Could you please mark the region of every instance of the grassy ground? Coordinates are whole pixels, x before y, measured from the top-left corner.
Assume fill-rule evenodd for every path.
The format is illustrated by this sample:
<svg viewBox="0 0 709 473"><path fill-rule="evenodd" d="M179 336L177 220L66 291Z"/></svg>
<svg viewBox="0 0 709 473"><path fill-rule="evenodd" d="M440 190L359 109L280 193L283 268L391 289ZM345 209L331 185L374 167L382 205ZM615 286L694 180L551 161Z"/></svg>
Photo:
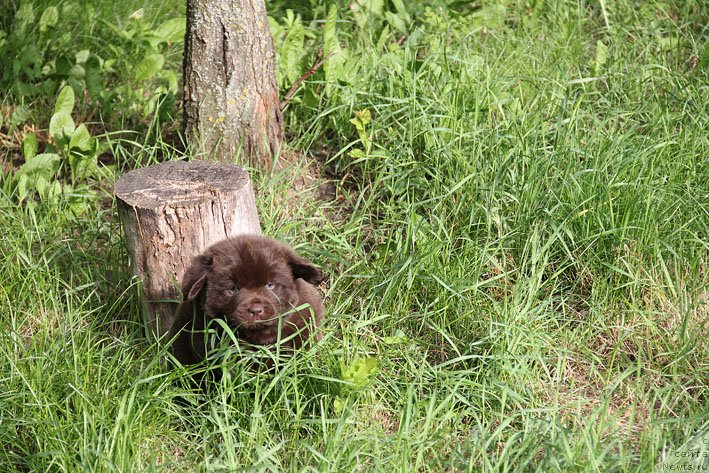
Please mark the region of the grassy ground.
<svg viewBox="0 0 709 473"><path fill-rule="evenodd" d="M180 73L181 40L164 26L165 42L150 36L169 20L184 14L182 2L42 2L28 9L13 2L0 10L0 53L3 171L0 190L0 471L644 471L709 467L708 240L709 217L707 8L701 1L559 1L408 2L335 4L269 3L283 93L314 62L318 48L335 54L295 95L285 110L288 138L296 164L323 172L293 199L294 171L255 175L264 233L286 240L330 273L325 301L329 311L322 342L268 373L249 372L242 358L207 395L191 391L183 370L168 369L164 347L145 336L110 189L123 170L181 156L179 98L170 81ZM58 90L67 83L76 89L75 123L86 123L99 146L90 159L102 163L80 180L69 175L68 150L59 169L46 177L64 188L58 195L31 189L21 202L17 179L28 134L38 136L38 151L51 152L49 127ZM165 60L156 71L135 73L136 65L152 54ZM84 49L99 59L81 62L74 56Z"/></svg>

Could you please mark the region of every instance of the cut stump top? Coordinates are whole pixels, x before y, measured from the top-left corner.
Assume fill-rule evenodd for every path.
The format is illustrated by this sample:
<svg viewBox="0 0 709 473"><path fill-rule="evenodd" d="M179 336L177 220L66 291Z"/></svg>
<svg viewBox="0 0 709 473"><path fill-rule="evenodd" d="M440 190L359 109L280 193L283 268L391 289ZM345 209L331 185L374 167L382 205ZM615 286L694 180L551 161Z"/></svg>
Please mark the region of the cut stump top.
<svg viewBox="0 0 709 473"><path fill-rule="evenodd" d="M248 172L242 168L233 164L216 162L196 161L189 162L183 161L171 161L131 171L122 176L116 184L114 190L116 195L130 206L148 209L167 205L176 206L190 206L202 201L208 196L213 197L220 194L229 194L242 188L250 182Z"/></svg>

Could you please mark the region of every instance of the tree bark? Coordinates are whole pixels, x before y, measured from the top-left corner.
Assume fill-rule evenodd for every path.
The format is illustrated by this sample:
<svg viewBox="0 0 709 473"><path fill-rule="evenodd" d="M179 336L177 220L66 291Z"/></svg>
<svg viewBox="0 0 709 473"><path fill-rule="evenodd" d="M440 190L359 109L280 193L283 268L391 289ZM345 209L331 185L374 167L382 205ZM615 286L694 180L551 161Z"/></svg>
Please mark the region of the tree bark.
<svg viewBox="0 0 709 473"><path fill-rule="evenodd" d="M240 149L243 162L266 170L280 149L282 138L282 118L275 72L275 55L263 0L188 0L184 63L184 133L193 149L206 159L233 162Z"/></svg>
<svg viewBox="0 0 709 473"><path fill-rule="evenodd" d="M212 244L225 238L247 233L260 234L261 230L250 178L245 170L232 164L197 161L171 161L129 172L120 178L115 187L119 213L130 258L132 271L141 281L141 300L148 330L159 336L169 331L178 304L182 299L180 287L184 273L192 258Z"/></svg>

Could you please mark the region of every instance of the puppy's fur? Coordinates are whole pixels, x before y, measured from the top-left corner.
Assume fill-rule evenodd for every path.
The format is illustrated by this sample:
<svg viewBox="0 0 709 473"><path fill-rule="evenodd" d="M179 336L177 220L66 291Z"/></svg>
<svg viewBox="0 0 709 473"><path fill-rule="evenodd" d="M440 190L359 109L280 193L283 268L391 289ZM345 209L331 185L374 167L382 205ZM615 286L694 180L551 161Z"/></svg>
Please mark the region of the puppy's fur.
<svg viewBox="0 0 709 473"><path fill-rule="evenodd" d="M182 285L183 301L179 306L169 336L175 358L183 364L194 364L206 359L205 328L210 319L222 319L240 340L253 345L272 345L290 337L283 345L288 348L298 348L311 336L311 331L322 321L323 307L321 298L315 286L323 281L323 274L319 269L283 244L271 239L253 235L243 235L216 243L193 259L184 276Z"/></svg>

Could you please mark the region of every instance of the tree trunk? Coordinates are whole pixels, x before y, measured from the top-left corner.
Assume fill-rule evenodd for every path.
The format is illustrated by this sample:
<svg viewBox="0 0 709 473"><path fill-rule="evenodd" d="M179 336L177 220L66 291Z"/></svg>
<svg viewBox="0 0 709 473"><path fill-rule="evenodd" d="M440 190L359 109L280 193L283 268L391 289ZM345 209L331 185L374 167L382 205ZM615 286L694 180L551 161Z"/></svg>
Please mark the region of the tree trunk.
<svg viewBox="0 0 709 473"><path fill-rule="evenodd" d="M192 258L212 244L225 238L247 233L260 234L261 230L250 179L246 170L232 164L197 161L171 161L129 172L120 178L115 187L119 213L130 258L132 271L141 281L141 299L148 330L159 336L169 331L178 303L182 300L180 288L184 273Z"/></svg>
<svg viewBox="0 0 709 473"><path fill-rule="evenodd" d="M184 63L184 133L195 151L201 151L204 159L233 162L240 149L242 161L266 170L280 149L282 138L282 118L275 72L275 56L265 8L264 0L188 0Z"/></svg>

